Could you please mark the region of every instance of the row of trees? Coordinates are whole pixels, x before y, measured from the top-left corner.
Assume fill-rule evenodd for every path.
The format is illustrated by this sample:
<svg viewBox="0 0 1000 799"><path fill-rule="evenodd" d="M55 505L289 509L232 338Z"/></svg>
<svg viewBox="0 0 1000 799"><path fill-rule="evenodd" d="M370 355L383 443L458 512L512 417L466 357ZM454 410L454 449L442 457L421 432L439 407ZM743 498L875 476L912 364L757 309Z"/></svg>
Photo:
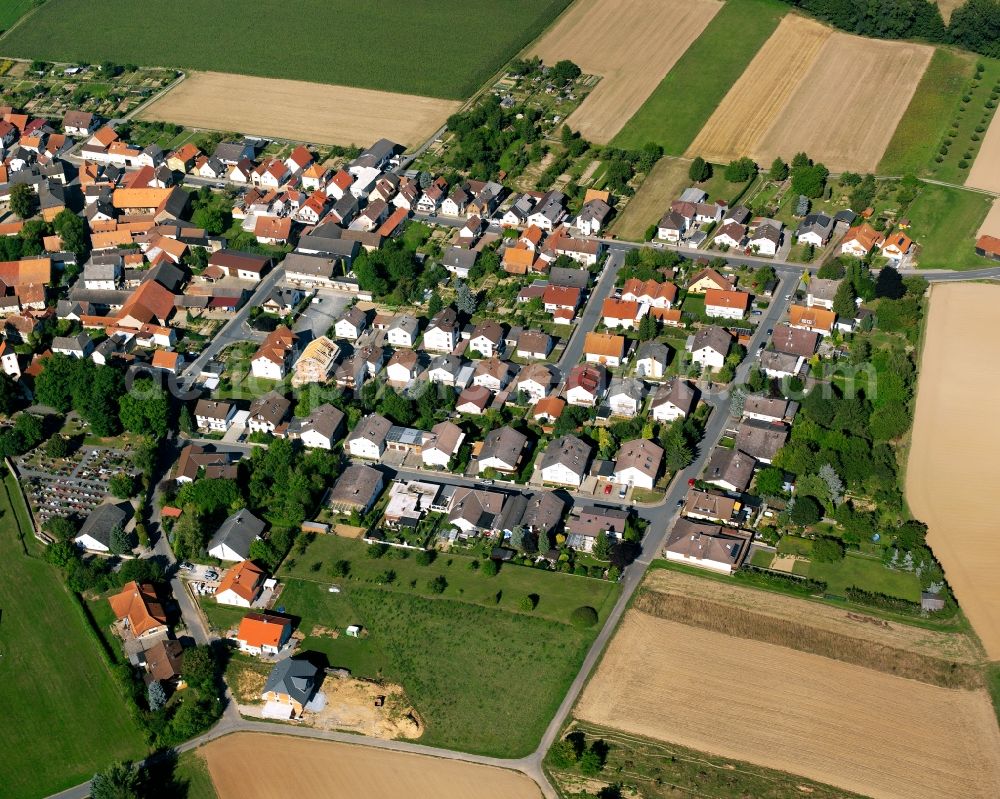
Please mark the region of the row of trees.
<svg viewBox="0 0 1000 799"><path fill-rule="evenodd" d="M918 39L942 43L951 43L991 57L1000 57L1000 2L996 0L968 0L952 12L949 24L945 24L937 4L929 0L784 0L841 29L871 37L889 39Z"/></svg>

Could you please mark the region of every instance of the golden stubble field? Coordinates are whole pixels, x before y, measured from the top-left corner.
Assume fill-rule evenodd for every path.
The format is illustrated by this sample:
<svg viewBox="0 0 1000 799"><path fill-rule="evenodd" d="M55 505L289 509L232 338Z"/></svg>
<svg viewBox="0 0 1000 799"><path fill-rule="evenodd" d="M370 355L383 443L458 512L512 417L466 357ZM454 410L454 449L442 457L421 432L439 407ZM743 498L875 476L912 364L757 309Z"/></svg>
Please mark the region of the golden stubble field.
<svg viewBox="0 0 1000 799"><path fill-rule="evenodd" d="M294 797L298 799L400 799L542 799L541 791L531 779L517 772L469 763L349 744L266 734L238 733L211 742L200 750L205 758L219 799L272 799L276 797Z"/></svg>
<svg viewBox="0 0 1000 799"><path fill-rule="evenodd" d="M629 201L615 225L615 232L622 238L636 240L640 240L649 224L657 222L665 210L669 210L671 202L691 183L688 174L690 163L685 160L670 158L661 158L653 168L636 193Z"/></svg>
<svg viewBox="0 0 1000 799"><path fill-rule="evenodd" d="M456 101L299 81L273 79L212 72L191 72L184 81L145 108L140 115L141 119L165 121L201 129L222 130L315 143L364 146L382 137L409 146L420 144L436 131L462 104Z"/></svg>
<svg viewBox="0 0 1000 799"><path fill-rule="evenodd" d="M576 708L576 716L585 721L800 775L878 799L911 799L922 796L944 799L984 799L1000 795L1000 732L986 693L944 689L769 644L727 636L633 611L629 612Z"/></svg>
<svg viewBox="0 0 1000 799"><path fill-rule="evenodd" d="M906 498L914 515L929 525L928 542L944 568L950 586L992 660L1000 660L1000 528L994 515L1000 472L1000 428L996 423L997 396L1000 391L1000 340L995 331L1000 285L975 283L945 283L932 286L928 321L921 361L913 434L906 474Z"/></svg>
<svg viewBox="0 0 1000 799"><path fill-rule="evenodd" d="M609 142L635 113L723 5L717 0L578 0L531 49L532 54L541 57L548 65L565 58L572 60L586 73L603 76L600 82L568 120L568 124L588 140L603 144Z"/></svg>
<svg viewBox="0 0 1000 799"><path fill-rule="evenodd" d="M1000 192L1000 114L995 114L982 140L980 149L977 154L965 182L966 186L994 192ZM1000 235L999 232L992 235Z"/></svg>
<svg viewBox="0 0 1000 799"><path fill-rule="evenodd" d="M788 161L796 152L803 151L835 172L846 170L871 171L877 166L934 52L930 46L862 38L834 31L812 20L788 14L720 104L688 150L688 155L700 155L712 161L725 162L747 154L766 166L778 155Z"/></svg>

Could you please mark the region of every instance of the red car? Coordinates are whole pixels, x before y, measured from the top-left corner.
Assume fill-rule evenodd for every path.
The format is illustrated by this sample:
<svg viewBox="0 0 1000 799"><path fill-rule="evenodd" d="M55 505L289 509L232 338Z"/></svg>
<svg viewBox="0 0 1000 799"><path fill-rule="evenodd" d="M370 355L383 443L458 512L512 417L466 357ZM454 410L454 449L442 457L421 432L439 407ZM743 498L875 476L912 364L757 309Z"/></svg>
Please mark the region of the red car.
<svg viewBox="0 0 1000 799"><path fill-rule="evenodd" d="M604 492L605 496L611 493L613 487L611 483L609 483L605 486Z"/></svg>
<svg viewBox="0 0 1000 799"><path fill-rule="evenodd" d="M688 486L691 487L695 486L696 481L693 477L688 480Z"/></svg>

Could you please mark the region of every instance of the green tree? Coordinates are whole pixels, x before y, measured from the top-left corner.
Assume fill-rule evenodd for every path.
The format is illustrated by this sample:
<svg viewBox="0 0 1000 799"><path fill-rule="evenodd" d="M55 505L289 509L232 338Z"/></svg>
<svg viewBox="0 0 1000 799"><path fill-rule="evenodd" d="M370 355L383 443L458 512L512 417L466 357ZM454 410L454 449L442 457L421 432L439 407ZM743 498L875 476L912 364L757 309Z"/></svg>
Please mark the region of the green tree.
<svg viewBox="0 0 1000 799"><path fill-rule="evenodd" d="M442 299L437 291L433 291L428 302L428 315L433 318L444 306Z"/></svg>
<svg viewBox="0 0 1000 799"><path fill-rule="evenodd" d="M125 554L132 551L133 546L133 538L131 534L127 533L121 525L117 525L111 530L109 548L111 553L117 555Z"/></svg>
<svg viewBox="0 0 1000 799"><path fill-rule="evenodd" d="M609 559L611 550L611 543L606 532L601 530L595 538L591 551L594 557L602 561L606 561Z"/></svg>
<svg viewBox="0 0 1000 799"><path fill-rule="evenodd" d="M688 174L689 178L692 182L699 183L706 181L712 176L712 166L700 156L696 156L692 161L690 165Z"/></svg>
<svg viewBox="0 0 1000 799"><path fill-rule="evenodd" d="M470 316L475 314L478 304L475 296L465 281L458 281L456 288L455 306L459 311Z"/></svg>
<svg viewBox="0 0 1000 799"><path fill-rule="evenodd" d="M181 676L187 684L200 690L211 691L216 679L218 667L216 658L209 644L192 647L185 650L181 672Z"/></svg>
<svg viewBox="0 0 1000 799"><path fill-rule="evenodd" d="M162 684L159 680L152 680L147 687L147 701L150 711L156 712L163 708L167 700L167 696Z"/></svg>
<svg viewBox="0 0 1000 799"><path fill-rule="evenodd" d="M442 594L446 589L448 584L446 578L442 575L438 575L427 581L427 589L434 594Z"/></svg>
<svg viewBox="0 0 1000 799"><path fill-rule="evenodd" d="M769 178L774 181L781 182L788 178L789 168L787 163L783 161L780 157L776 157L772 163L769 172Z"/></svg>
<svg viewBox="0 0 1000 799"><path fill-rule="evenodd" d="M854 318L856 313L857 308L855 302L856 296L852 284L846 280L842 280L838 287L834 297L832 310L836 313L839 318L849 320Z"/></svg>
<svg viewBox="0 0 1000 799"><path fill-rule="evenodd" d="M664 450L664 460L667 468L674 472L684 468L692 463L694 458L694 451L686 436L683 425L678 422L674 422L667 429L661 440L661 444Z"/></svg>
<svg viewBox="0 0 1000 799"><path fill-rule="evenodd" d="M637 332L639 340L644 341L649 341L655 338L658 332L656 319L651 314L647 313L641 318Z"/></svg>
<svg viewBox="0 0 1000 799"><path fill-rule="evenodd" d="M489 559L482 564L481 573L488 577L496 576L499 571L499 565L495 560Z"/></svg>
<svg viewBox="0 0 1000 799"><path fill-rule="evenodd" d="M10 190L9 205L11 211L22 220L28 219L34 214L35 198L34 192L28 184L17 184Z"/></svg>
<svg viewBox="0 0 1000 799"><path fill-rule="evenodd" d="M556 84L565 84L578 78L582 73L580 67L572 61L567 59L563 59L555 63L551 68L549 72L549 78Z"/></svg>
<svg viewBox="0 0 1000 799"><path fill-rule="evenodd" d="M814 497L806 495L796 497L794 504L789 513L789 518L792 523L798 526L805 527L819 522L822 517L822 508L820 504Z"/></svg>
<svg viewBox="0 0 1000 799"><path fill-rule="evenodd" d="M169 411L169 398L167 392L147 378L141 378L134 381L128 392L119 398L119 414L121 423L125 430L143 435L150 435L157 439L165 437L168 431Z"/></svg>
<svg viewBox="0 0 1000 799"><path fill-rule="evenodd" d="M759 495L766 497L776 497L781 495L784 483L784 477L781 469L774 467L766 467L757 473L755 485L756 491Z"/></svg>
<svg viewBox="0 0 1000 799"><path fill-rule="evenodd" d="M69 518L58 516L54 516L45 521L42 526L43 530L48 533L57 541L67 541L75 537L77 533L77 527Z"/></svg>
<svg viewBox="0 0 1000 799"><path fill-rule="evenodd" d="M91 782L89 796L93 799L139 799L141 795L141 775L138 767L130 761L122 761L114 763L102 771L95 774Z"/></svg>
<svg viewBox="0 0 1000 799"><path fill-rule="evenodd" d="M132 497L136 490L135 481L131 474L124 472L119 472L111 476L107 486L114 497L121 499L126 499Z"/></svg>
<svg viewBox="0 0 1000 799"><path fill-rule="evenodd" d="M845 551L843 542L837 539L828 537L820 537L813 542L811 553L811 559L818 562L825 563L831 563L843 560Z"/></svg>
<svg viewBox="0 0 1000 799"><path fill-rule="evenodd" d="M75 254L80 263L84 260L90 249L90 242L88 230L86 223L82 217L74 213L69 209L65 209L59 212L53 221L54 232L59 235L64 249Z"/></svg>
<svg viewBox="0 0 1000 799"><path fill-rule="evenodd" d="M731 183L744 183L748 181L756 174L757 166L755 162L749 157L742 157L732 161L726 166L724 174L725 179Z"/></svg>
<svg viewBox="0 0 1000 799"><path fill-rule="evenodd" d="M902 299L906 294L906 288L901 277L899 272L891 266L885 266L879 271L875 286L876 296L880 298L886 298L896 300Z"/></svg>

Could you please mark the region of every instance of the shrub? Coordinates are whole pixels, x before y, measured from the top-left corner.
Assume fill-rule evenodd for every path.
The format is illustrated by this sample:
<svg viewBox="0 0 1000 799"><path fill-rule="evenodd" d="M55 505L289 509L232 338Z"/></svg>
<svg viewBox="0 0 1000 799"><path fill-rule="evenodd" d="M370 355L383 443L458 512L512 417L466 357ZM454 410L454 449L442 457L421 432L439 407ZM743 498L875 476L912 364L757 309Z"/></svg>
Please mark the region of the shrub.
<svg viewBox="0 0 1000 799"><path fill-rule="evenodd" d="M483 574L489 577L495 576L499 571L499 564L491 559L482 564L481 570Z"/></svg>
<svg viewBox="0 0 1000 799"><path fill-rule="evenodd" d="M843 542L837 539L828 537L822 537L815 540L812 547L812 559L818 562L837 562L843 559L845 550Z"/></svg>
<svg viewBox="0 0 1000 799"><path fill-rule="evenodd" d="M418 565L423 566L428 566L432 564L436 556L436 551L432 550L423 550L418 552L415 559Z"/></svg>
<svg viewBox="0 0 1000 799"><path fill-rule="evenodd" d="M537 594L528 594L521 598L519 605L520 610L527 612L533 611L536 607L539 598Z"/></svg>
<svg viewBox="0 0 1000 799"><path fill-rule="evenodd" d="M380 559L386 554L389 548L386 544L378 543L376 544L370 544L366 552L366 557L373 559Z"/></svg>
<svg viewBox="0 0 1000 799"><path fill-rule="evenodd" d="M570 619L573 626L583 629L594 626L598 621L598 613L592 606L582 606L575 609L572 613Z"/></svg>
<svg viewBox="0 0 1000 799"><path fill-rule="evenodd" d="M963 159L958 162L958 168L963 169L963 170L967 168L968 168L969 164L967 160Z"/></svg>
<svg viewBox="0 0 1000 799"><path fill-rule="evenodd" d="M343 559L337 561L331 566L330 571L333 577L345 578L349 575L351 567L350 561Z"/></svg>
<svg viewBox="0 0 1000 799"><path fill-rule="evenodd" d="M448 584L446 579L443 575L439 575L428 581L427 587L430 592L436 594L442 594L446 589Z"/></svg>

